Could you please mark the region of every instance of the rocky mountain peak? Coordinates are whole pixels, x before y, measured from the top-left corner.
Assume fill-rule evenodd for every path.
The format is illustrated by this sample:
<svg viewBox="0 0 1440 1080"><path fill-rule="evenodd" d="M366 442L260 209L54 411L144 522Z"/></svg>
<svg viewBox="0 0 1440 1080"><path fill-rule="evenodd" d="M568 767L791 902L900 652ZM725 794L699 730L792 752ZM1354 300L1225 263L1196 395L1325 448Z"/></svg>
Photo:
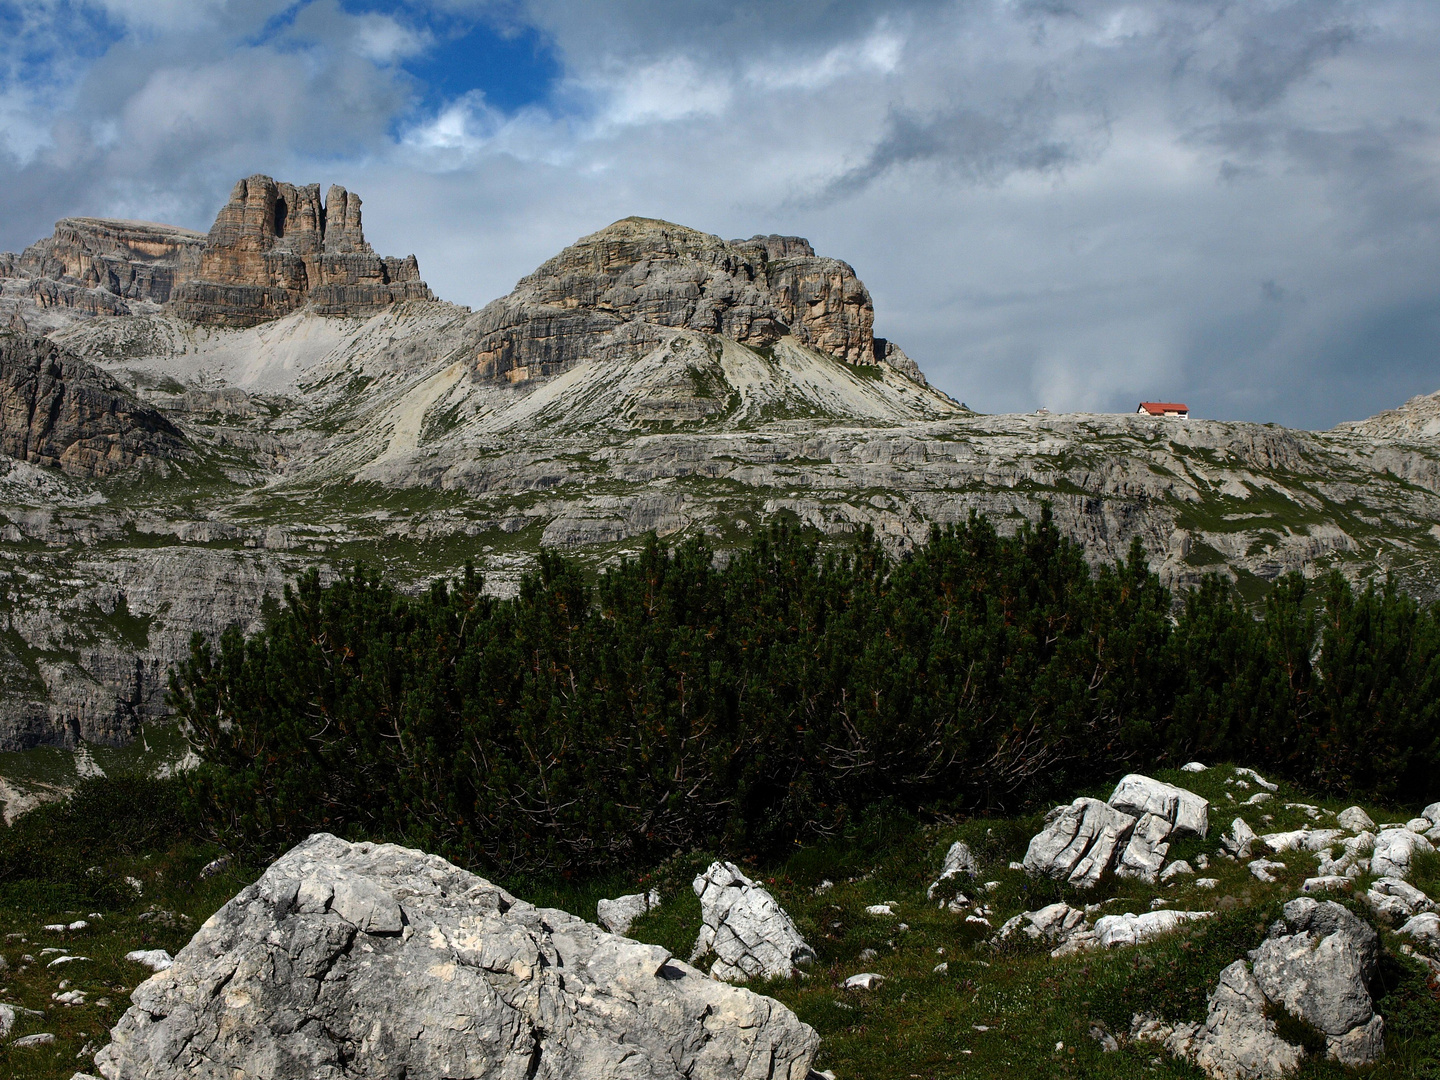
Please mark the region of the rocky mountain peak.
<svg viewBox="0 0 1440 1080"><path fill-rule="evenodd" d="M191 322L223 326L248 326L282 316L307 305L321 314L342 315L368 314L391 303L407 299L434 299L420 276L414 255L401 259L378 257L363 236L360 197L333 184L322 203L319 184L296 186L258 174L238 182L217 217L204 246L197 275L176 290L174 312Z"/></svg>
<svg viewBox="0 0 1440 1080"><path fill-rule="evenodd" d="M870 294L847 262L817 256L807 239L785 236L760 236L732 241L666 221L631 216L578 240L519 282L510 295L489 305L482 314L482 336L477 353L477 374L518 381L559 372L583 357L607 359L659 346L676 329L723 336L751 348L767 348L786 337L847 364L872 365L890 356L873 336L874 310Z"/></svg>

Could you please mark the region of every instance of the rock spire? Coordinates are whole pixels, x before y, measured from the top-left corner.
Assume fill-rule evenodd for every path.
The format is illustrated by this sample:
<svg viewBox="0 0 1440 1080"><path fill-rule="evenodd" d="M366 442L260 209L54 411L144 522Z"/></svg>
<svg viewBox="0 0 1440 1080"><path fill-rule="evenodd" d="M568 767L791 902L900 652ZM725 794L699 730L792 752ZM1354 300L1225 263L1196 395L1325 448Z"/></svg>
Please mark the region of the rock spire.
<svg viewBox="0 0 1440 1080"><path fill-rule="evenodd" d="M378 257L363 237L360 197L332 184L322 204L319 185L295 186L258 174L238 182L211 229L201 253L197 275L176 289L173 306L177 315L192 322L234 327L255 325L307 306L323 315L367 314L398 300L434 298L420 276L414 255L403 259Z"/></svg>

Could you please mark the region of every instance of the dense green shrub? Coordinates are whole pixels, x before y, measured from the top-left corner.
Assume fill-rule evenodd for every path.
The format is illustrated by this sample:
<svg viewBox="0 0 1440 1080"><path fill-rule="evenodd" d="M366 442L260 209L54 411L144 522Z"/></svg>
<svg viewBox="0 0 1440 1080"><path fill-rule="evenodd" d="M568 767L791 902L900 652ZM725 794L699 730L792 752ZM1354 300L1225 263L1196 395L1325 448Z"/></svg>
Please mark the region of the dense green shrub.
<svg viewBox="0 0 1440 1080"><path fill-rule="evenodd" d="M215 651L198 639L172 682L172 700L203 760L190 792L218 838L268 855L313 829L402 840L509 871L611 867L698 848L775 852L796 841L835 835L877 804L903 811L1004 811L1091 784L1126 768L1212 755L1269 765L1325 787L1363 789L1400 799L1434 797L1440 760L1436 706L1440 621L1390 587L1357 594L1337 576L1315 598L1298 577L1281 581L1258 619L1215 581L1189 594L1178 614L1135 544L1128 558L1092 573L1079 548L1059 534L1048 515L1004 538L982 519L933 533L928 543L897 562L867 535L846 551L824 551L795 532L777 527L721 566L701 539L670 549L652 539L641 555L587 582L576 563L547 551L513 600L486 598L475 575L408 599L362 568L326 588L313 573L301 579L260 635L225 634Z"/></svg>
<svg viewBox="0 0 1440 1080"><path fill-rule="evenodd" d="M184 813L184 791L179 781L140 777L98 777L82 780L67 799L40 807L18 817L9 828L0 828L0 892L40 893L49 898L62 897L96 906L114 907L135 901L135 895L122 876L112 872L110 864L116 860L163 852L195 826Z"/></svg>

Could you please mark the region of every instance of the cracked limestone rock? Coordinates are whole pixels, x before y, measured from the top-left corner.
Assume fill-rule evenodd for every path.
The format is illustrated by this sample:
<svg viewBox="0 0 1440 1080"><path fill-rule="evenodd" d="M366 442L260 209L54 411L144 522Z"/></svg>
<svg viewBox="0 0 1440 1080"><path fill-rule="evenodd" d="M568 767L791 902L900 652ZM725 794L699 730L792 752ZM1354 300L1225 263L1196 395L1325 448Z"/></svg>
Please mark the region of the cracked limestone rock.
<svg viewBox="0 0 1440 1080"><path fill-rule="evenodd" d="M797 967L814 961L814 952L801 936L793 921L769 892L744 875L734 863L716 861L692 883L700 902L703 923L690 958L692 963L713 951L717 956L710 973L713 978L731 983L756 978L790 978Z"/></svg>
<svg viewBox="0 0 1440 1080"><path fill-rule="evenodd" d="M1067 955L1085 948L1093 938L1086 923L1085 912L1061 902L1049 905L1040 909L1019 914L1006 921L995 934L994 943L1003 943L1021 934L1032 940L1045 939L1056 946L1051 955Z"/></svg>
<svg viewBox="0 0 1440 1080"><path fill-rule="evenodd" d="M1213 1080L1270 1080L1296 1072L1303 1057L1303 1050L1279 1038L1273 1021L1265 1015L1267 1000L1244 960L1237 960L1222 972L1215 991L1210 995L1206 1021L1189 1038L1165 1039L1167 1049L1201 1068ZM1182 1025L1176 1025L1176 1034L1181 1034Z"/></svg>
<svg viewBox="0 0 1440 1080"><path fill-rule="evenodd" d="M1365 898L1375 912L1394 921L1402 921L1416 914L1435 910L1435 905L1424 892L1400 878L1386 877L1375 882L1365 894Z"/></svg>
<svg viewBox="0 0 1440 1080"><path fill-rule="evenodd" d="M1375 976L1379 958L1379 940L1375 930L1336 902L1302 897L1285 904L1284 913L1254 955L1254 976L1266 997L1325 1033L1329 1056L1347 1066L1370 1064L1383 1054L1383 1019L1375 1013L1368 986Z"/></svg>
<svg viewBox="0 0 1440 1080"><path fill-rule="evenodd" d="M1097 884L1112 865L1120 845L1128 839L1136 824L1135 818L1093 798L1079 798L1069 805L1056 807L1045 818L1045 828L1030 841L1023 863L1026 872L1065 880L1078 887L1087 888Z"/></svg>
<svg viewBox="0 0 1440 1080"><path fill-rule="evenodd" d="M470 1080L591 1077L804 1079L818 1045L818 1036L779 1003L746 990L721 985L659 948L620 938L563 911L535 907L436 856L392 845L353 844L319 833L291 850L208 920L168 969L143 982L95 1062L105 1080L254 1080L293 1076L316 1080Z"/></svg>

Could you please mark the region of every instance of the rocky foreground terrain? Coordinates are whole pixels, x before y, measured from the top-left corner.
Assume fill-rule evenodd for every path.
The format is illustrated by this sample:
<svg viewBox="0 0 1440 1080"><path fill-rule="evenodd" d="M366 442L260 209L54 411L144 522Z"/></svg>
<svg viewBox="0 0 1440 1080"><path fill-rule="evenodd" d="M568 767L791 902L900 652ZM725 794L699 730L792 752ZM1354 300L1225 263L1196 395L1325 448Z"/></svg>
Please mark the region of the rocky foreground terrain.
<svg viewBox="0 0 1440 1080"><path fill-rule="evenodd" d="M158 225L74 217L23 253L0 261L0 660L0 749L126 743L145 720L163 716L166 673L194 632L258 626L265 606L300 569L366 560L414 588L474 561L493 591L509 591L542 545L567 549L599 566L633 549L650 530L671 537L703 533L722 551L780 517L837 537L867 526L898 550L922 541L931 527L983 511L1005 528L1038 516L1043 501L1096 562L1117 558L1137 536L1165 580L1182 585L1214 571L1231 575L1251 597L1284 571L1391 573L1419 596L1440 597L1440 399L1420 398L1389 414L1320 433L1264 425L1110 415L978 415L927 384L918 366L893 343L875 337L873 302L853 269L792 236L730 241L664 222L631 217L575 243L479 312L431 298L414 259L378 257L364 239L358 196L253 177L239 183L208 235Z"/></svg>
<svg viewBox="0 0 1440 1080"><path fill-rule="evenodd" d="M1435 1065L1440 802L1413 816L1308 796L1245 767L1193 763L1155 777L1134 774L1030 819L984 819L898 831L880 847L841 843L799 853L761 874L697 851L640 876L647 890L611 898L605 883L529 899L421 850L312 835L259 873L203 847L104 855L108 872L126 884L96 911L0 910L0 1063L19 1077L124 1080L278 1077L590 1077L824 1080L926 1076L1208 1077L1217 1080L1423 1076Z"/></svg>

